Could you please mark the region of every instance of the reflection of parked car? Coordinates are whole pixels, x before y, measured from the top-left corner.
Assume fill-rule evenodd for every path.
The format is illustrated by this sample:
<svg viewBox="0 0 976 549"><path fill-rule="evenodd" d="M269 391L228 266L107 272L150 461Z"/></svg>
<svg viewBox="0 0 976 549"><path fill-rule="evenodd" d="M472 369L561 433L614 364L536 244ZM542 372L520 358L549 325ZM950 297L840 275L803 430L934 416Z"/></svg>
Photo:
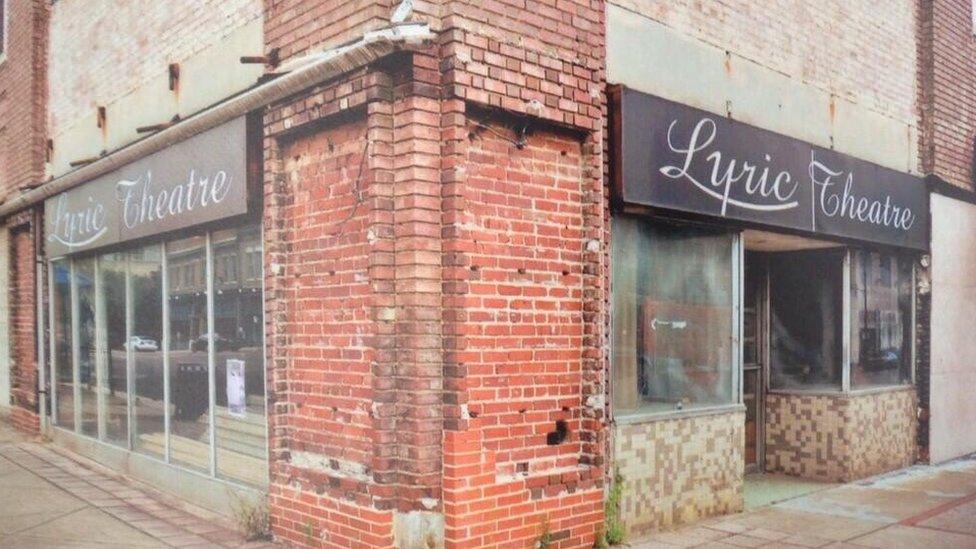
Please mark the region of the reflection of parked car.
<svg viewBox="0 0 976 549"><path fill-rule="evenodd" d="M241 342L235 339L229 339L220 335L215 333L213 336L215 343L215 352L230 351L234 351L239 350L241 346ZM210 336L205 333L190 341L190 351L194 352L201 351L207 351L209 346Z"/></svg>
<svg viewBox="0 0 976 549"><path fill-rule="evenodd" d="M159 347L157 341L143 336L134 335L131 336L126 348L130 348L136 351L151 352L158 351Z"/></svg>

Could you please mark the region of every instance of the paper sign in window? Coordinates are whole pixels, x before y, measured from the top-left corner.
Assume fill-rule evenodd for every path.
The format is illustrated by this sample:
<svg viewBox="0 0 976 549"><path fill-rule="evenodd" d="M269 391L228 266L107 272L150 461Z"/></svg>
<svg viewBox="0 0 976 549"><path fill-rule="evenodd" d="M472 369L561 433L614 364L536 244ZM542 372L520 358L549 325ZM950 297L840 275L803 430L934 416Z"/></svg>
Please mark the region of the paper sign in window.
<svg viewBox="0 0 976 549"><path fill-rule="evenodd" d="M242 418L246 416L245 366L245 361L238 359L228 359L226 363L226 373L228 411L230 415Z"/></svg>

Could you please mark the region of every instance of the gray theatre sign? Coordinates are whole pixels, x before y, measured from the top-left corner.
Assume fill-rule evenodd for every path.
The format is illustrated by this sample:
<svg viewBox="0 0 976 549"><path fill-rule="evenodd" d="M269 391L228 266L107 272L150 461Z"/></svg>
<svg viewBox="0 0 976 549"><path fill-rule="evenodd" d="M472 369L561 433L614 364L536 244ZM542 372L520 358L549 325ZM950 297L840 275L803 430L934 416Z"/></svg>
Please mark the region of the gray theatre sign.
<svg viewBox="0 0 976 549"><path fill-rule="evenodd" d="M618 202L673 210L781 228L818 235L839 237L923 250L928 249L928 190L922 179L811 144L630 89L615 89L615 110L612 121L614 198Z"/></svg>
<svg viewBox="0 0 976 549"><path fill-rule="evenodd" d="M55 257L118 243L245 213L247 209L246 125L244 117L240 117L178 143L46 200L45 205L45 232L47 256Z"/></svg>

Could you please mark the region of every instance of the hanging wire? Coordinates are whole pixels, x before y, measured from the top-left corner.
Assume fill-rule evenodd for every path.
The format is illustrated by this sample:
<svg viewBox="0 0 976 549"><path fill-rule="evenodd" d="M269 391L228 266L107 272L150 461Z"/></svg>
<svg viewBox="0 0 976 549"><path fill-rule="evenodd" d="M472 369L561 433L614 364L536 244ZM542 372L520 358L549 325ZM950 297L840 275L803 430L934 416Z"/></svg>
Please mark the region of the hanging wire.
<svg viewBox="0 0 976 549"><path fill-rule="evenodd" d="M364 168L368 160L368 153L370 145L370 141L367 134L363 151L356 178L353 183L353 191L355 195L355 203L345 218L339 224L339 229L333 238L337 241L345 234L345 226L356 214L360 205L365 201L364 192L362 188L362 181L364 173Z"/></svg>

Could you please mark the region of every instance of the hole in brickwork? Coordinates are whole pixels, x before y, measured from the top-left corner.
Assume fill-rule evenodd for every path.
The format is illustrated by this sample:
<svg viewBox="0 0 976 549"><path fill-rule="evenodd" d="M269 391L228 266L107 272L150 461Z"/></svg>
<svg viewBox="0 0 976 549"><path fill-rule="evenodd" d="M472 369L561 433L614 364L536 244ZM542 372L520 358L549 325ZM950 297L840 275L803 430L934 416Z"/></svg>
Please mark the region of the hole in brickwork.
<svg viewBox="0 0 976 549"><path fill-rule="evenodd" d="M558 420L556 423L556 430L547 434L547 445L557 445L562 443L568 437L569 431L567 422L563 420Z"/></svg>
<svg viewBox="0 0 976 549"><path fill-rule="evenodd" d="M516 463L516 472L521 473L528 473L529 467L529 466L528 462L520 462Z"/></svg>

